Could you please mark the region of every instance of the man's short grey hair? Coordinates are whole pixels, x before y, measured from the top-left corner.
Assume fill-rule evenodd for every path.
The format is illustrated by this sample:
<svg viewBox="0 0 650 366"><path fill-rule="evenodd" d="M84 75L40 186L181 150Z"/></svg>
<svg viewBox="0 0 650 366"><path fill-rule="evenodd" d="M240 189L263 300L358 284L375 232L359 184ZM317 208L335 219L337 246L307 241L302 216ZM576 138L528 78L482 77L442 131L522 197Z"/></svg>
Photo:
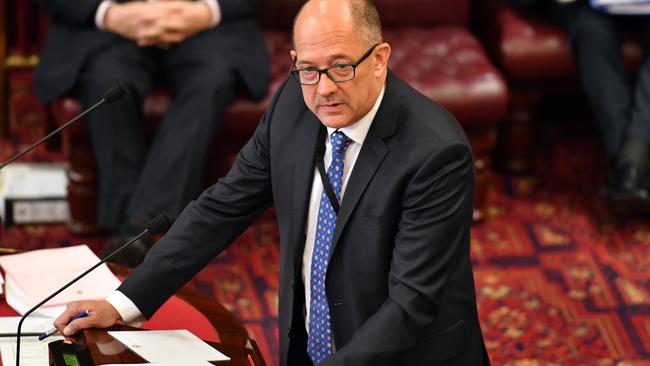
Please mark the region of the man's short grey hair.
<svg viewBox="0 0 650 366"><path fill-rule="evenodd" d="M383 43L381 24L379 13L373 2L370 0L350 0L349 2L352 16L359 31L360 38L370 46ZM301 8L294 19L293 30L294 33L292 39L295 47L295 28L297 19L299 18L308 2L306 2Z"/></svg>
<svg viewBox="0 0 650 366"><path fill-rule="evenodd" d="M382 41L382 33L380 17L377 9L371 0L352 0L351 3L352 16L358 26L361 38L370 46L384 42Z"/></svg>

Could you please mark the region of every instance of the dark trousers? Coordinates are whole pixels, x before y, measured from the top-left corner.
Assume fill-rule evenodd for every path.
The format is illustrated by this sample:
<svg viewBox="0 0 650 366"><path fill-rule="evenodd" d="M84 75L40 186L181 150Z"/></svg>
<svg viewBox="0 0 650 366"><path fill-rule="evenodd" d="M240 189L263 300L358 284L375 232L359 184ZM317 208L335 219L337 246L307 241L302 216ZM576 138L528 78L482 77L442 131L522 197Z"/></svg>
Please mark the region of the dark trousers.
<svg viewBox="0 0 650 366"><path fill-rule="evenodd" d="M618 156L623 144L634 141L646 144L650 142L650 54L650 17L614 16L599 12L590 7L586 1L567 5L563 5L553 1L547 1L544 10L548 18L565 28L570 38L573 53L583 86L590 104L595 112L608 154L613 159ZM635 32L639 34L643 51L642 61L637 76L628 75L623 56L623 39L626 32Z"/></svg>
<svg viewBox="0 0 650 366"><path fill-rule="evenodd" d="M117 82L123 82L129 94L117 102L103 107L88 116L88 124L92 137L94 152L98 165L98 225L103 228L113 229L133 217L150 217L165 211L175 217L189 201L197 197L201 190L206 155L224 111L234 97L235 75L217 49L206 58L206 44L201 42L202 33L165 51L157 48L139 48L132 41L121 40L92 54L86 62L79 83L79 94L85 107L100 100L105 91ZM166 112L149 145L145 140L143 125L143 101L154 85L160 82L168 87L173 97L173 104Z"/></svg>

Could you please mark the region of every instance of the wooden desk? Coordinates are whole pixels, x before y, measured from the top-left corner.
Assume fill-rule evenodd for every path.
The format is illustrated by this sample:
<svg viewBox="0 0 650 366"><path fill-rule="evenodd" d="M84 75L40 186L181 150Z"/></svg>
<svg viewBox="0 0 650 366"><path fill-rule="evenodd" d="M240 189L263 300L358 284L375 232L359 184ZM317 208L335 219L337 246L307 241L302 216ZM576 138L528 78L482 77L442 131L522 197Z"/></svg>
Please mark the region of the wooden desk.
<svg viewBox="0 0 650 366"><path fill-rule="evenodd" d="M185 285L176 293L175 297L185 302L205 316L215 330L219 342L207 342L232 359L230 361L214 363L218 365L252 366L249 359L249 354L255 366L266 366L255 341L249 337L245 328L237 318L221 304L210 298L189 285ZM119 342L106 333L106 329L91 329L84 331L74 340L76 344L87 348L93 356L96 363L125 363L146 362ZM109 268L119 277L125 277L130 272L129 268L115 264L109 262ZM15 316L19 314L9 314L2 294L2 302L4 306L0 307L0 316ZM122 325L117 325L107 330L127 330L139 329ZM21 252L12 249L0 248L0 255ZM185 319L177 319L180 326Z"/></svg>

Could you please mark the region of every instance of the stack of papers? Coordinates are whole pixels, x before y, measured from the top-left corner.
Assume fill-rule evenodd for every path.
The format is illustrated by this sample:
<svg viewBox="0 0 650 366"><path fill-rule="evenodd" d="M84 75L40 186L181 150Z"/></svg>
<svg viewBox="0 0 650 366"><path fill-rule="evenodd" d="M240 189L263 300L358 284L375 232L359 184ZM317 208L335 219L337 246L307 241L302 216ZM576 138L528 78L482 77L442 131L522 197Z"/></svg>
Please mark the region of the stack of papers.
<svg viewBox="0 0 650 366"><path fill-rule="evenodd" d="M38 341L36 334L40 334L52 327L53 319L40 317L28 317L23 323L22 327L21 350L21 365L26 366L43 366L49 364L48 358L49 356L48 343L63 338L59 336L51 336L45 341ZM0 317L0 352L3 365L15 365L16 339L17 327L20 317Z"/></svg>
<svg viewBox="0 0 650 366"><path fill-rule="evenodd" d="M13 255L0 256L0 264L5 272L5 282L6 300L9 305L21 315L35 305L98 262L99 258L85 245L71 247L39 250ZM36 310L33 314L55 318L63 312L67 303L73 301L91 299L102 299L119 286L120 282L114 274L104 264L52 299L42 307Z"/></svg>
<svg viewBox="0 0 650 366"><path fill-rule="evenodd" d="M49 354L48 343L63 338L61 337L51 337L52 339L48 338L48 342L42 342L37 339L29 339L22 338L21 341L20 365L25 366L45 366L49 364ZM3 365L16 365L16 338L8 338L0 340L0 350L2 362Z"/></svg>

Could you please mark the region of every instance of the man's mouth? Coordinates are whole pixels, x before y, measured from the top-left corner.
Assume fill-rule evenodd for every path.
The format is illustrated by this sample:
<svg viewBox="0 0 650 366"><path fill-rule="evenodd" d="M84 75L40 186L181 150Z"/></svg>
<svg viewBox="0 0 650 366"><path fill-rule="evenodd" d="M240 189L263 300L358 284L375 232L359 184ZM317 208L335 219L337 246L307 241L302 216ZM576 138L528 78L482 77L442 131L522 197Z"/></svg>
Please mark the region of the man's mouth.
<svg viewBox="0 0 650 366"><path fill-rule="evenodd" d="M341 105L340 103L324 103L320 105L321 108L328 109L334 109Z"/></svg>

